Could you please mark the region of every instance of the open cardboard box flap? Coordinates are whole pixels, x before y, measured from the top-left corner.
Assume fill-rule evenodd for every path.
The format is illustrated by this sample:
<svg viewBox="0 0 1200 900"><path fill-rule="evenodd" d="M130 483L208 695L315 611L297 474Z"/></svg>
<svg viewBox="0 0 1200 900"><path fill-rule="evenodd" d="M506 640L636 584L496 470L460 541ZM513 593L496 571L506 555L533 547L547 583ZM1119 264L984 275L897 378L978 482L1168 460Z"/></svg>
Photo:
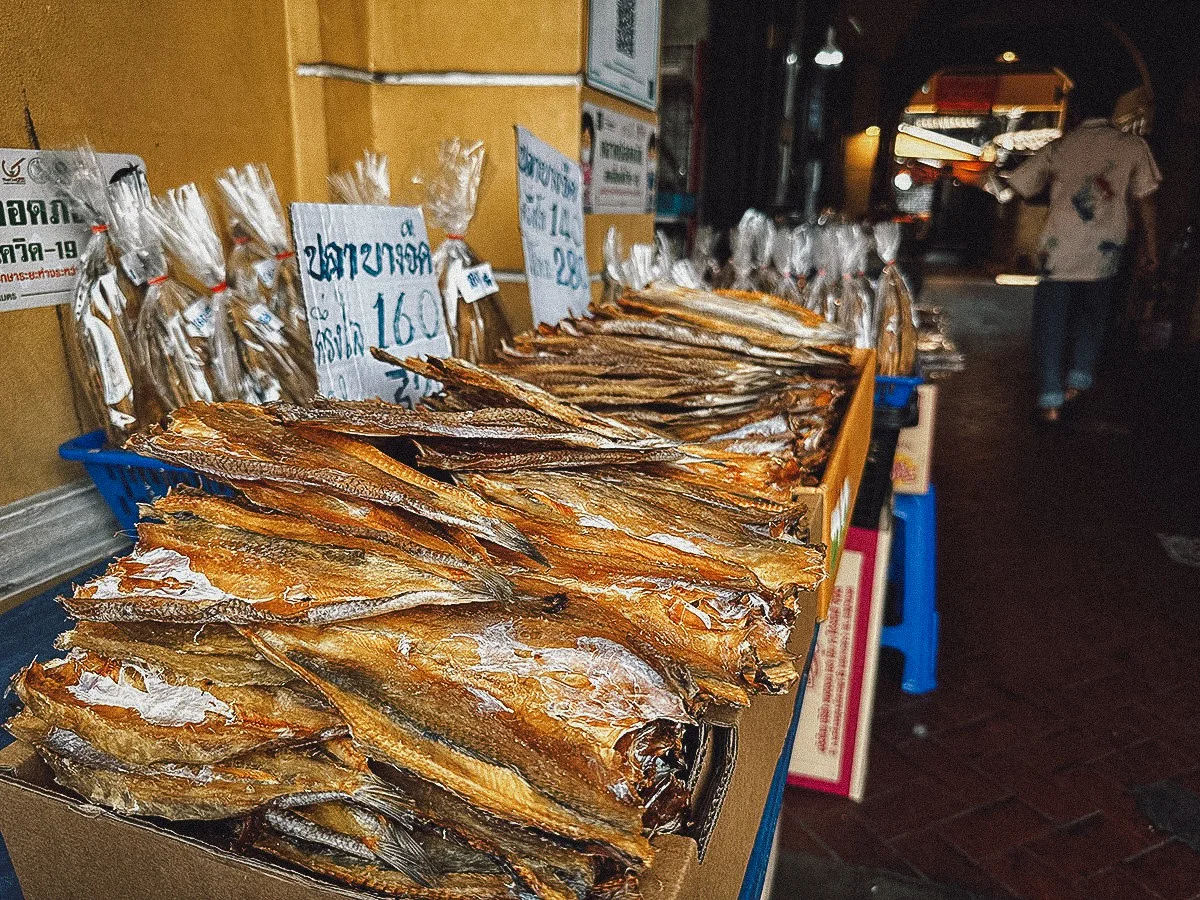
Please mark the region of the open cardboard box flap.
<svg viewBox="0 0 1200 900"><path fill-rule="evenodd" d="M53 782L52 774L30 746L18 741L0 751L0 827L26 900L61 900L72 897L108 897L135 900L307 900L314 898L352 898L377 900L378 895L345 887L266 861L239 855L147 821L116 815L62 792ZM656 862L641 878L645 900L676 900L696 858L696 842L686 837L665 834L654 839Z"/></svg>

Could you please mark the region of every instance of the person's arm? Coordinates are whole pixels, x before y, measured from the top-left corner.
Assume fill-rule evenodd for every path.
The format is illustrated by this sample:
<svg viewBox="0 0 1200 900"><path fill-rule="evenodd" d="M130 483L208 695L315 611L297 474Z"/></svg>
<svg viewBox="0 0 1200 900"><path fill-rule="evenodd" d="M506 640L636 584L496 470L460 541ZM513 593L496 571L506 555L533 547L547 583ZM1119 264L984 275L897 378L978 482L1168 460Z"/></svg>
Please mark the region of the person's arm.
<svg viewBox="0 0 1200 900"><path fill-rule="evenodd" d="M1050 142L1005 178L1008 186L1024 199L1029 199L1038 195L1049 185L1052 179L1053 165L1054 142Z"/></svg>
<svg viewBox="0 0 1200 900"><path fill-rule="evenodd" d="M1137 199L1135 206L1142 231L1142 244L1140 250L1140 261L1143 268L1151 272L1155 271L1158 265L1156 223L1156 209L1155 196L1153 192Z"/></svg>

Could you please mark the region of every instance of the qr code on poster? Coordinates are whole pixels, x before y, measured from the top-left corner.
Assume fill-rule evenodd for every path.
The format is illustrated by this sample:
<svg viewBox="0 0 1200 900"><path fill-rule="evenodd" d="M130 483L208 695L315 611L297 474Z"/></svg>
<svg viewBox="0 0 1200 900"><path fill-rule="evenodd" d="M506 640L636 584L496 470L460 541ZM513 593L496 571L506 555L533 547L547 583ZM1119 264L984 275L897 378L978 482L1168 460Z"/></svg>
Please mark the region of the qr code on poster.
<svg viewBox="0 0 1200 900"><path fill-rule="evenodd" d="M636 0L618 0L617 5L616 34L616 48L618 52L632 59L635 55L635 46Z"/></svg>

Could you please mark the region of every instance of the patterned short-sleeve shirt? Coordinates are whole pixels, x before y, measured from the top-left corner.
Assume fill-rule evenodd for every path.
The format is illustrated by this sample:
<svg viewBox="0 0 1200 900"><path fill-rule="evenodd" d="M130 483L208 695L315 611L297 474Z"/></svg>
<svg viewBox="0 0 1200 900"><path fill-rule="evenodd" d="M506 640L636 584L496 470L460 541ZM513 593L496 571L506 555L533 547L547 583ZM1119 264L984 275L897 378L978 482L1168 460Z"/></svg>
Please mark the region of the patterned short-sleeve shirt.
<svg viewBox="0 0 1200 900"><path fill-rule="evenodd" d="M1148 196L1158 187L1162 176L1144 139L1116 130L1104 119L1090 119L1058 140L1051 142L1012 174L1008 182L1020 195L1031 198L1050 186L1050 211L1041 240L1044 276L1057 281L1095 281L1115 275L1129 232L1130 201Z"/></svg>

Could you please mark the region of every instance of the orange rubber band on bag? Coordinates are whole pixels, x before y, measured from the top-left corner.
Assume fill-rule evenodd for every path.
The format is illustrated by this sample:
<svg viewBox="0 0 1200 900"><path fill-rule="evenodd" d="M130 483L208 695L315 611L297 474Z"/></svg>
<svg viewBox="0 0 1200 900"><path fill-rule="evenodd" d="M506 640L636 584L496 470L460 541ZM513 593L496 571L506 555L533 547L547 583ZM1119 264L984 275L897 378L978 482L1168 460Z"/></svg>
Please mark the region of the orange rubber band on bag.
<svg viewBox="0 0 1200 900"><path fill-rule="evenodd" d="M164 275L157 276L150 279L146 282L147 286L156 285L165 282L168 278L168 276L164 274Z"/></svg>
<svg viewBox="0 0 1200 900"><path fill-rule="evenodd" d="M106 224L102 223L100 224L96 224L91 226L91 230L93 234L99 234L107 232L110 227Z"/></svg>
<svg viewBox="0 0 1200 900"><path fill-rule="evenodd" d="M228 283L225 280L210 289L210 294L215 295L229 289Z"/></svg>
<svg viewBox="0 0 1200 900"><path fill-rule="evenodd" d="M275 259L281 261L288 259L295 256L295 251L291 250L285 250L275 255Z"/></svg>

